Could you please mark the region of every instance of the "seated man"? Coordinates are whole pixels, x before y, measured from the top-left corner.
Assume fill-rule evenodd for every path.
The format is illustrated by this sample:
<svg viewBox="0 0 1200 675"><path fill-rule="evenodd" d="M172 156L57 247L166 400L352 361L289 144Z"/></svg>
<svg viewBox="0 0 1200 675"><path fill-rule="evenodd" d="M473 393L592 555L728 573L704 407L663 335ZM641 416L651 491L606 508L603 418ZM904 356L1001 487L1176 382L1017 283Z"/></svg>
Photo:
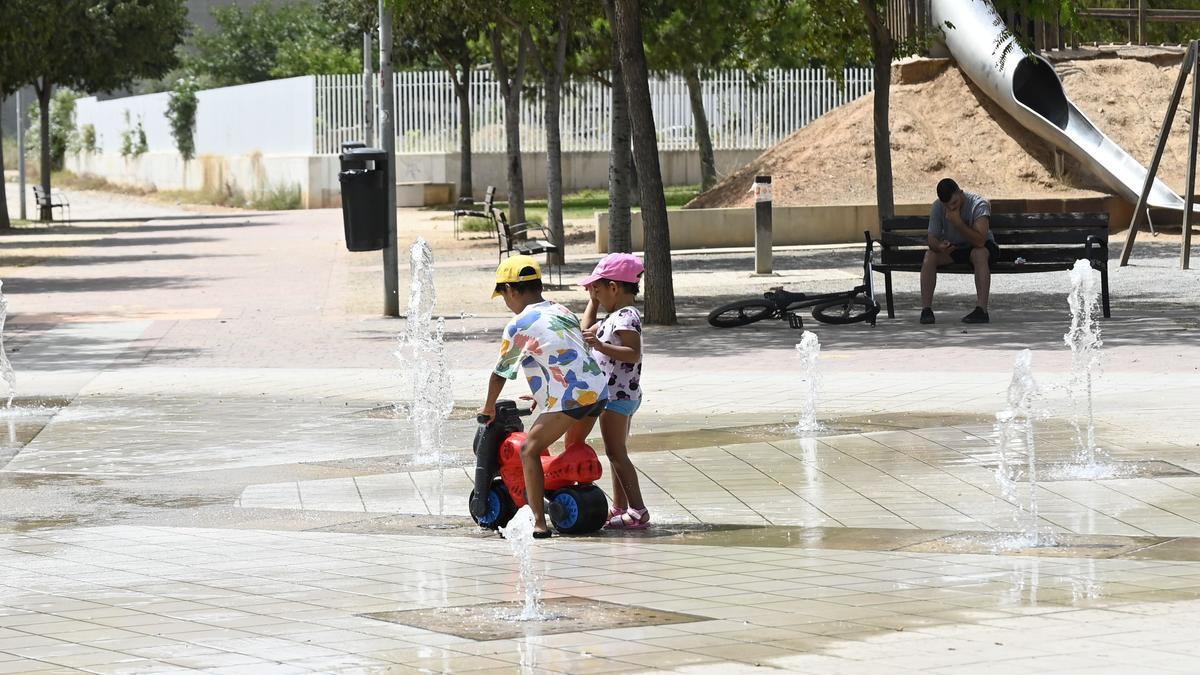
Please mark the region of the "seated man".
<svg viewBox="0 0 1200 675"><path fill-rule="evenodd" d="M961 320L965 323L988 323L990 319L987 311L990 285L990 270L989 263L998 259L999 251L989 227L990 205L987 200L976 194L964 192L953 179L945 178L937 184L938 200L932 204L928 233L929 250L925 253L920 278L922 309L920 317L920 324L932 324L936 321L931 305L937 278L937 268L954 263L964 264L969 262L974 269L977 304L974 310Z"/></svg>

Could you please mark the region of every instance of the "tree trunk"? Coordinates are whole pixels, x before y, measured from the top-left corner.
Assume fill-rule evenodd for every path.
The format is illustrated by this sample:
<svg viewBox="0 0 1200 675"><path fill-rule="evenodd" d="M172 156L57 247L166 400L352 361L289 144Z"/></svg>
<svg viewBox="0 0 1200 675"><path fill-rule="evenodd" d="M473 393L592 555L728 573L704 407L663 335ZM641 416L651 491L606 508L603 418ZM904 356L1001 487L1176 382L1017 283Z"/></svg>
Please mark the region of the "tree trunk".
<svg viewBox="0 0 1200 675"><path fill-rule="evenodd" d="M39 205L39 220L48 222L53 219L50 203L51 177L49 107L53 84L42 81L36 88L39 104L40 136L40 172L43 200Z"/></svg>
<svg viewBox="0 0 1200 675"><path fill-rule="evenodd" d="M694 123L694 137L699 150L701 177L701 192L706 191L716 184L716 173L714 152L707 118L703 100L702 89L698 69L692 68L686 71L685 76Z"/></svg>
<svg viewBox="0 0 1200 675"><path fill-rule="evenodd" d="M3 146L2 138L0 140L0 229L7 229L11 228L11 222L7 204L6 183L4 177L5 163L4 165ZM3 105L4 99L0 96L0 129L3 128L2 120L3 116ZM18 109L18 122L20 119L20 112ZM4 88L0 86L0 91Z"/></svg>
<svg viewBox="0 0 1200 675"><path fill-rule="evenodd" d="M608 251L613 252L632 252L630 198L632 172L632 160L628 103L617 42L615 38L615 16L613 12L613 0L606 0L605 9L614 33L612 49L612 125L609 171L609 212Z"/></svg>
<svg viewBox="0 0 1200 675"><path fill-rule="evenodd" d="M452 76L459 105L460 127L460 173L458 193L460 197L474 197L472 177L472 129L470 87L471 75L470 64L462 63L462 81L452 72Z"/></svg>
<svg viewBox="0 0 1200 675"><path fill-rule="evenodd" d="M561 94L565 73L566 51L568 37L570 1L560 3L552 71L544 72L545 92L545 123L547 158L547 193L548 199L547 224L552 240L558 244L558 251L550 256L553 262L560 265L565 262L565 233L563 211L563 191L561 135Z"/></svg>
<svg viewBox="0 0 1200 675"><path fill-rule="evenodd" d="M8 215L8 193L5 185L4 174L4 139L0 134L0 229L7 229L12 227L12 221ZM0 123L4 123L4 97L0 97ZM18 108L17 113L17 124L20 124L20 111ZM4 83L0 83L0 91L4 90ZM4 128L4 124L0 124L0 129Z"/></svg>
<svg viewBox="0 0 1200 675"><path fill-rule="evenodd" d="M644 236L645 283L644 290L646 321L652 324L676 324L675 300L672 281L670 240L651 99L638 0L615 0L616 31L630 113L633 153L638 168Z"/></svg>
<svg viewBox="0 0 1200 675"><path fill-rule="evenodd" d="M613 0L605 0L604 8L612 35L612 98L611 141L609 171L609 217L608 250L612 252L632 252L631 219L631 196L633 173L628 102L616 33L616 20Z"/></svg>
<svg viewBox="0 0 1200 675"><path fill-rule="evenodd" d="M493 66L504 100L508 191L508 216L511 223L525 223L523 175L521 154L520 131L520 113L521 91L523 84L527 45L527 31L523 28L519 38L518 57L510 79L508 64L504 60L502 37L499 26L491 29L491 37L493 56Z"/></svg>
<svg viewBox="0 0 1200 675"><path fill-rule="evenodd" d="M889 106L891 64L895 46L886 25L882 21L872 0L857 0L864 12L870 33L874 57L873 66L873 113L875 168L878 211L880 219L893 217L894 211L893 175L890 149Z"/></svg>

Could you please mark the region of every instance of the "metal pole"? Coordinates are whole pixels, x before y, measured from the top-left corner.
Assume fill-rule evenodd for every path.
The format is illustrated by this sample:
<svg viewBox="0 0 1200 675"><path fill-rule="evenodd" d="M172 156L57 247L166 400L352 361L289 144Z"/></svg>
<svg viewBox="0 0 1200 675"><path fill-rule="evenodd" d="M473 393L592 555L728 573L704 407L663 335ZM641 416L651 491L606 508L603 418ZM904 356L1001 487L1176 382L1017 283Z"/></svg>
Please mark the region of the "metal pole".
<svg viewBox="0 0 1200 675"><path fill-rule="evenodd" d="M375 132L375 112L373 72L373 42L370 32L363 32L363 71L364 93L364 144L369 147L376 147Z"/></svg>
<svg viewBox="0 0 1200 675"><path fill-rule="evenodd" d="M1148 169L1145 182L1134 211L1120 259L1119 266L1127 266L1135 242L1139 226L1147 208L1148 197L1154 183L1178 105L1181 99L1189 72L1194 68L1197 60L1197 53L1200 44L1193 40L1187 50L1160 132L1154 156Z"/></svg>
<svg viewBox="0 0 1200 675"><path fill-rule="evenodd" d="M1193 212L1193 204L1195 200L1195 183L1197 164L1198 126L1197 118L1200 114L1200 58L1198 58L1193 69L1193 94L1191 112L1189 123L1189 157L1187 177L1187 187L1185 199L1185 208L1182 227L1182 246L1180 262L1181 269L1188 270L1190 263L1191 231Z"/></svg>
<svg viewBox="0 0 1200 675"><path fill-rule="evenodd" d="M753 188L755 195L755 275L773 275L773 244L771 176L756 176Z"/></svg>
<svg viewBox="0 0 1200 675"><path fill-rule="evenodd" d="M20 90L16 91L17 125L18 163L19 185L19 218L27 221L26 200L26 168L24 126L24 113L21 94Z"/></svg>
<svg viewBox="0 0 1200 675"><path fill-rule="evenodd" d="M1131 18L1127 22L1127 35L1129 43L1134 43L1136 39L1136 27L1135 20ZM1135 8L1135 0L1128 0L1128 8L1132 10Z"/></svg>
<svg viewBox="0 0 1200 675"><path fill-rule="evenodd" d="M1138 23L1137 32L1138 44L1142 45L1146 44L1146 0L1138 0Z"/></svg>
<svg viewBox="0 0 1200 675"><path fill-rule="evenodd" d="M384 312L386 316L399 317L397 237L395 176L396 172L394 97L395 92L392 65L392 17L384 0L380 0L378 5L380 16L380 53L381 97L380 132L382 149L386 152L386 183L388 195L388 245L383 252L384 274Z"/></svg>

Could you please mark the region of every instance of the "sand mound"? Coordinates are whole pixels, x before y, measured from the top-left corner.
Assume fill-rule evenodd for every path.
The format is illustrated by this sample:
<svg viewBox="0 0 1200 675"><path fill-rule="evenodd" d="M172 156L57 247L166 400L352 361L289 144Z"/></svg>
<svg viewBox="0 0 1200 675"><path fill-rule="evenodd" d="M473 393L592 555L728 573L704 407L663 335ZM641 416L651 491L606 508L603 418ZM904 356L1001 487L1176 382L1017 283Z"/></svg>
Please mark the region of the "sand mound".
<svg viewBox="0 0 1200 675"><path fill-rule="evenodd" d="M943 176L954 176L964 188L994 198L1062 197L1108 192L1102 182L1066 156L1062 176L1056 176L1053 147L1016 123L951 65L926 82L892 85L890 119L895 198L898 203L932 201L935 183ZM690 203L689 208L745 207L754 204L748 191L755 175L772 175L776 205L875 203L875 182L872 121L872 95L867 95L828 113L769 150ZM1165 64L1115 57L1060 61L1056 66L1068 95L1099 128L1144 164L1149 164L1178 70L1178 61ZM1159 175L1181 195L1186 178L1188 104L1180 105Z"/></svg>

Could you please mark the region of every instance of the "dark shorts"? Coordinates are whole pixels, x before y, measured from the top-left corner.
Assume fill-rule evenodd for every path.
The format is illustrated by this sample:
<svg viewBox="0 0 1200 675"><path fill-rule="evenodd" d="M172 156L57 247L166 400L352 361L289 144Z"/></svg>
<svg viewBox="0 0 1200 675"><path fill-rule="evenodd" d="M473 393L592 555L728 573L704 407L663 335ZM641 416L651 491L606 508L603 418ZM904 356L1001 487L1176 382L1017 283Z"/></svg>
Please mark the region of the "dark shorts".
<svg viewBox="0 0 1200 675"><path fill-rule="evenodd" d="M575 420L581 420L587 417L599 417L604 410L608 402L607 398L599 400L591 405L561 411Z"/></svg>
<svg viewBox="0 0 1200 675"><path fill-rule="evenodd" d="M949 252L954 263L961 264L967 264L971 263L970 255L973 247L968 245L957 247ZM989 252L989 264L997 261L999 257L999 248L993 240L988 240L985 245Z"/></svg>

